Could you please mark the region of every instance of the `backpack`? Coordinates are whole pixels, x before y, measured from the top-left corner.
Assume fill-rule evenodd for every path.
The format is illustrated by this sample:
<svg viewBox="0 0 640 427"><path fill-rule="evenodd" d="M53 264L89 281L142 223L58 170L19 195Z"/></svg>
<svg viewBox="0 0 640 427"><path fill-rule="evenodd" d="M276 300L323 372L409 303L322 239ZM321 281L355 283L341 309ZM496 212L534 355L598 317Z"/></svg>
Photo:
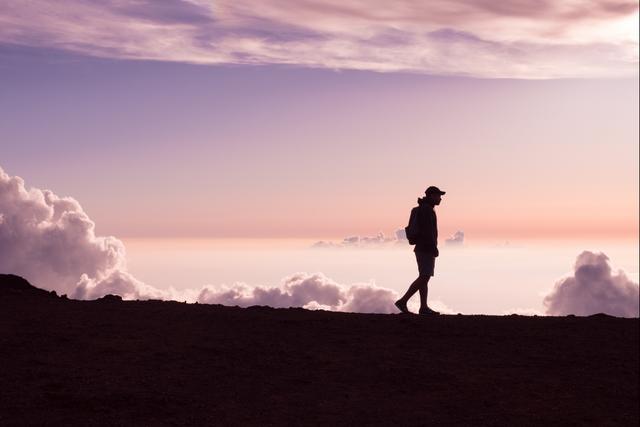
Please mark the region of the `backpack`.
<svg viewBox="0 0 640 427"><path fill-rule="evenodd" d="M418 243L419 233L419 226L418 217L419 207L414 207L411 211L409 222L407 226L404 230L409 244L414 245Z"/></svg>

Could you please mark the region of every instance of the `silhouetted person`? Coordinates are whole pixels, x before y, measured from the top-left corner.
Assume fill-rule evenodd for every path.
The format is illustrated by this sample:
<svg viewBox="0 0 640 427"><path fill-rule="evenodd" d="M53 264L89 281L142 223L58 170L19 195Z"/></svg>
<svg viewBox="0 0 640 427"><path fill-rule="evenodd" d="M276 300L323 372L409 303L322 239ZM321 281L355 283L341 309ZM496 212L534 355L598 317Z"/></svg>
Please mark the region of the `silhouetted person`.
<svg viewBox="0 0 640 427"><path fill-rule="evenodd" d="M415 244L414 250L418 266L419 276L410 286L404 296L394 303L402 313L409 313L406 302L419 290L420 298L420 305L419 314L440 314L427 306L428 284L430 277L434 275L435 258L439 255L437 244L437 220L434 207L440 204L442 195L446 193L435 186L429 186L425 192L425 197L418 199L418 206L413 208L409 224L406 230L408 239L411 244Z"/></svg>

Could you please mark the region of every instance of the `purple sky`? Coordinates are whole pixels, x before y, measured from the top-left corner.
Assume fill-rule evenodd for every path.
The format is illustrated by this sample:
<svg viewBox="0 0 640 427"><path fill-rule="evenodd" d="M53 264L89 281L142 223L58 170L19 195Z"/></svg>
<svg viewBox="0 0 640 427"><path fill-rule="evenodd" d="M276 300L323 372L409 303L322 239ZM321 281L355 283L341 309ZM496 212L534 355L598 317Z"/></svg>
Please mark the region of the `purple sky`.
<svg viewBox="0 0 640 427"><path fill-rule="evenodd" d="M638 51L638 2L625 0L579 0L568 2L546 0L504 1L433 0L428 2L416 0L325 0L321 1L293 0L168 0L106 1L68 0L62 3L44 0L9 1L0 6L0 43L59 48L92 56L127 59L148 59L206 64L285 64L334 69L350 69L389 72L406 71L422 73L484 77L542 78L561 77L628 77L637 75Z"/></svg>
<svg viewBox="0 0 640 427"><path fill-rule="evenodd" d="M66 3L12 1L0 7L0 165L7 173L25 178L29 184L77 198L97 224L98 232L120 236L175 237L342 237L355 234L390 233L405 224L408 210L427 185L437 184L449 192L441 210L443 233L449 235L460 229L470 236L512 237L563 236L635 237L638 232L638 118L637 2L504 2L395 2L391 7L379 2L291 2L284 0L259 2L92 2L76 0Z"/></svg>

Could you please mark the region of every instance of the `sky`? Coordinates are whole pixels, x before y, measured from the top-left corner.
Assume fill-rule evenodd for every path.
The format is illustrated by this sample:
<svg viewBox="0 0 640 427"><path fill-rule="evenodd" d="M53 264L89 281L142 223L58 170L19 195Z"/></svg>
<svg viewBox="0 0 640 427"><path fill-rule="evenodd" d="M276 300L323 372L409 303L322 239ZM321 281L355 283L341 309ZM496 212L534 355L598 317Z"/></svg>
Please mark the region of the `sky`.
<svg viewBox="0 0 640 427"><path fill-rule="evenodd" d="M79 199L102 233L125 237L338 237L353 234L391 233L405 224L408 210L428 185L438 185L448 193L441 208L441 226L447 234L459 229L478 237L601 236L634 238L638 232L638 5L634 2L507 2L498 7L491 2L396 2L390 7L377 2L290 2L282 0L255 3L190 1L152 2L5 2L0 11L0 113L3 168L36 184Z"/></svg>
<svg viewBox="0 0 640 427"><path fill-rule="evenodd" d="M127 276L121 239L261 238L340 242L352 235L393 240L406 223L411 208L429 185L436 185L447 192L437 210L441 238L460 232L466 241L486 239L501 242L527 239L607 241L618 238L637 243L639 218L638 85L638 2L619 0L442 1L284 0L51 1L8 1L0 4L0 163L7 207L0 214L0 237L40 235L42 227L57 227L84 243L73 249L90 251L88 264L52 268L51 274L66 283L62 288L87 296L125 281L132 296L143 283ZM8 215L21 203L34 212L34 223ZM59 240L35 252L49 256L51 247L65 247ZM595 255L582 257L601 267L607 263ZM51 239L61 239L60 234L44 233Z"/></svg>

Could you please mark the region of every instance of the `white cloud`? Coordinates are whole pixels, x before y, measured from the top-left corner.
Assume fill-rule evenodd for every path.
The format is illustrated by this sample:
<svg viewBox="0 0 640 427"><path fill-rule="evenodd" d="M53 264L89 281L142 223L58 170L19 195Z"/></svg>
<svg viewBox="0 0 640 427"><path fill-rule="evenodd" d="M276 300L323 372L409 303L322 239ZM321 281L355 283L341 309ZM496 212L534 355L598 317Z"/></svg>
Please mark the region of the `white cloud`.
<svg viewBox="0 0 640 427"><path fill-rule="evenodd" d="M303 307L311 309L322 309L336 311L375 313L397 313L394 302L399 297L394 291L376 286L370 283L357 284L349 286L336 283L321 273L310 274L306 273L297 273L284 279L282 285L274 287L262 286L250 287L242 283L238 283L231 286L215 287L207 286L201 291L197 302L213 304L234 305L245 307L256 305L267 305L273 307Z"/></svg>
<svg viewBox="0 0 640 427"><path fill-rule="evenodd" d="M584 251L577 257L573 275L562 279L556 283L552 291L543 300L548 315L565 315L572 314L584 316L601 313L622 317L639 317L639 285L630 280L622 270L612 275L609 259L604 253L595 253L588 251Z"/></svg>
<svg viewBox="0 0 640 427"><path fill-rule="evenodd" d="M251 287L243 283L237 283L231 286L214 287L210 286L204 287L198 298L198 302L212 304L235 305L242 307L247 307L255 305L264 305L283 308L290 307L302 307L314 310L320 309L334 311L368 313L399 313L394 303L399 297L395 291L377 286L372 283L362 283L350 285L344 285L335 282L321 273L297 273L284 279L280 286L261 286ZM455 314L459 313L440 301L431 300L428 305L443 314ZM409 301L409 307L414 313L418 311L417 297Z"/></svg>
<svg viewBox="0 0 640 427"><path fill-rule="evenodd" d="M97 298L109 293L119 294L125 298L153 298L161 296L161 292L142 283L126 271L126 257L123 242L113 237L97 237L94 232L94 224L77 201L71 198L59 197L50 191L33 188L27 189L23 180L16 176L11 177L0 168L0 214L3 219L0 224L0 271L16 274L24 277L36 286L81 299Z"/></svg>
<svg viewBox="0 0 640 427"><path fill-rule="evenodd" d="M45 0L34 0L27 2L14 1L0 7L0 43L63 49L95 56L134 59L146 59L209 64L287 64L335 69L350 69L380 71L402 71L432 74L519 78L598 77L636 76L638 72L638 6L636 1L581 0L561 2L551 0L503 1L436 0L427 2L416 0L324 0L320 2L289 0L231 0L99 1L71 0L55 3Z"/></svg>
<svg viewBox="0 0 640 427"><path fill-rule="evenodd" d="M396 230L393 237L387 236L382 232L380 232L373 236L362 236L356 235L345 237L341 242L323 241L317 241L311 246L314 248L379 248L400 245L407 245L408 243L403 229Z"/></svg>
<svg viewBox="0 0 640 427"><path fill-rule="evenodd" d="M393 303L400 297L393 291L388 289L380 288L369 284L364 285L355 285L350 287L346 292L347 300L345 304L341 307L341 311L375 313L397 313L398 311Z"/></svg>
<svg viewBox="0 0 640 427"><path fill-rule="evenodd" d="M460 230L459 230L454 233L454 235L450 237L445 239L445 244L451 246L460 246L464 244L464 232Z"/></svg>
<svg viewBox="0 0 640 427"><path fill-rule="evenodd" d="M403 246L408 245L405 230L401 228L395 231L393 236L386 236L382 231L373 236L363 236L355 235L344 238L341 242L325 241L318 241L313 244L311 248L385 248L397 246ZM457 231L454 235L445 239L445 246L462 246L464 243L464 231Z"/></svg>
<svg viewBox="0 0 640 427"><path fill-rule="evenodd" d="M115 270L102 280L88 277L85 273L82 275L72 296L78 299L96 299L109 294L119 295L126 299L173 299L168 297L170 294L147 285L137 279L128 272L120 270Z"/></svg>
<svg viewBox="0 0 640 427"><path fill-rule="evenodd" d="M332 311L332 307L327 305L318 304L317 302L313 301L309 303L304 305L303 308L310 310L319 310Z"/></svg>

